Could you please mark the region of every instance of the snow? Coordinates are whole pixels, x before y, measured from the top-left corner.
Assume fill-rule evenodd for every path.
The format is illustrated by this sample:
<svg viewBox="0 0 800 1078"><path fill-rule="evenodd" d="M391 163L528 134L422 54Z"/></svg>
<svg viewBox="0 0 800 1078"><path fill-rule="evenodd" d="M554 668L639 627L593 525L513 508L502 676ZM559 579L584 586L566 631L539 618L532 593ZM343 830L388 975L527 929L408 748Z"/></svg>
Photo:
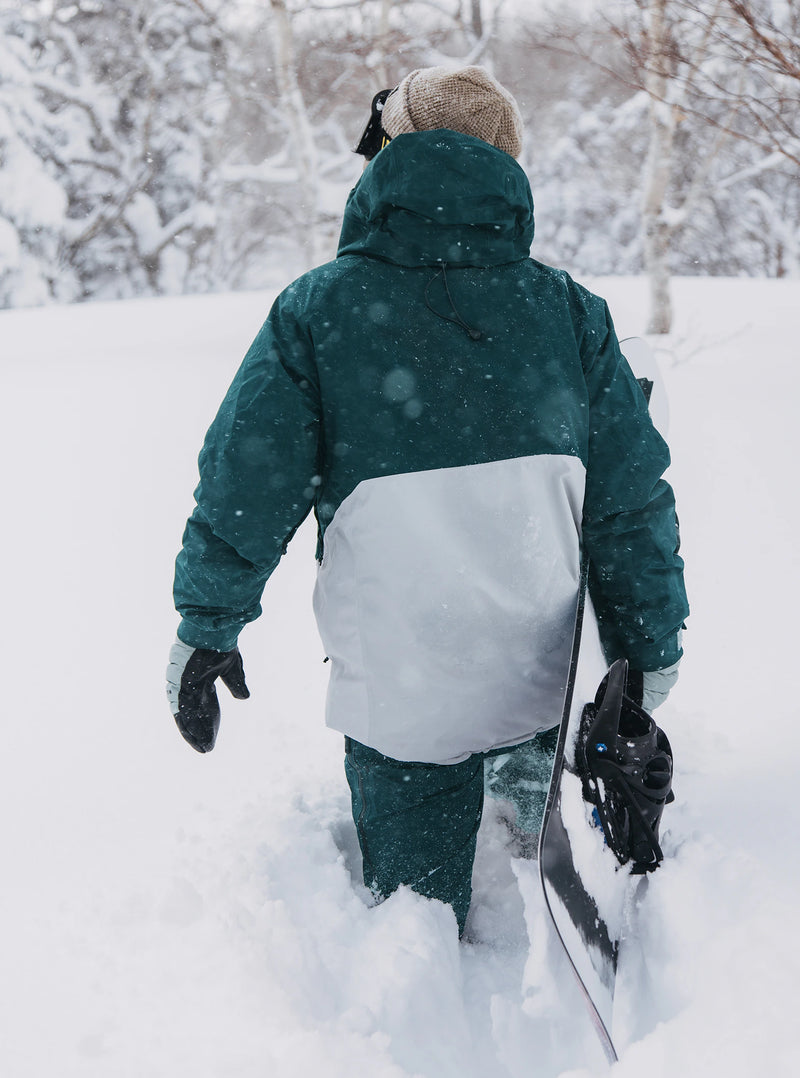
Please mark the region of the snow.
<svg viewBox="0 0 800 1078"><path fill-rule="evenodd" d="M265 594L265 614L241 639L252 700L223 699L223 728L214 754L198 756L178 737L164 699L163 674L176 623L170 600L172 562L188 510L202 434L271 300L264 292L0 313L0 434L3 462L3 731L0 778L4 873L0 899L0 1056L3 1073L16 1078L338 1076L366 1073L378 1078L585 1078L606 1073L588 1021L543 919L533 865L510 861L491 810L481 835L469 943L459 944L450 910L405 891L373 908L358 879L359 860L344 781L340 738L322 726L326 671L312 616L313 534L299 533ZM629 947L617 1001L618 1078L788 1076L800 1072L793 1011L800 969L797 923L798 709L795 682L799 569L795 464L798 454L797 281L682 279L675 282L677 331L659 346L670 402L673 461L692 609L681 680L658 716L676 751L676 803L665 812L667 862L651 880L637 914L639 946ZM608 298L621 336L642 332L646 307L644 280L587 281Z"/></svg>

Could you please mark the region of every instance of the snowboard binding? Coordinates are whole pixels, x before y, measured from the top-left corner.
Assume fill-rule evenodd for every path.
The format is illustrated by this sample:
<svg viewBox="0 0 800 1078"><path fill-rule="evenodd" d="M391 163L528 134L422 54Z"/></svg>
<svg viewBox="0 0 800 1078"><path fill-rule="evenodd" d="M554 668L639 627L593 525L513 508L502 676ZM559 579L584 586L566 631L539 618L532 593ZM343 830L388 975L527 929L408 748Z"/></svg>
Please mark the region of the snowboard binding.
<svg viewBox="0 0 800 1078"><path fill-rule="evenodd" d="M582 713L576 755L577 770L582 779L584 799L593 806L608 845L622 865L630 863L632 873L639 874L655 870L664 858L657 836L664 807L675 799L672 791L673 761L669 740L650 715L626 694L628 679L628 662L622 659L614 663L601 683L594 702L586 705Z"/></svg>

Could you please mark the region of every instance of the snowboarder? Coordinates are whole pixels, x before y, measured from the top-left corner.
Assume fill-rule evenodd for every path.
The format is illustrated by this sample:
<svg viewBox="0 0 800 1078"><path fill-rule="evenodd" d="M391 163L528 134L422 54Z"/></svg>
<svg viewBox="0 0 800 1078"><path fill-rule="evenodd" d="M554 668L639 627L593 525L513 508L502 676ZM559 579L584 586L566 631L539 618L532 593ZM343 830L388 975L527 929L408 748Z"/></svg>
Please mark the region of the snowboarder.
<svg viewBox="0 0 800 1078"><path fill-rule="evenodd" d="M214 683L219 676L237 698L248 697L237 641L242 627L260 615L262 591L297 528L312 510L319 526L319 566L313 606L331 667L326 722L345 735L345 762L367 884L378 897L402 885L452 904L462 932L470 902L472 865L483 804L485 762L495 754L552 752L552 728L559 721L584 543L592 569L590 588L608 661L623 657L642 675L647 708L665 696L677 675L682 624L687 612L672 490L662 478L669 450L652 425L641 390L622 356L606 304L563 273L529 258L535 222L530 184L518 162L523 124L514 98L481 67L412 70L395 90L378 94L358 150L369 162L347 201L337 258L297 279L277 298L220 407L200 454L200 481L176 566L174 596L182 618L167 674L170 705L183 737L201 753L214 748L220 715Z"/></svg>

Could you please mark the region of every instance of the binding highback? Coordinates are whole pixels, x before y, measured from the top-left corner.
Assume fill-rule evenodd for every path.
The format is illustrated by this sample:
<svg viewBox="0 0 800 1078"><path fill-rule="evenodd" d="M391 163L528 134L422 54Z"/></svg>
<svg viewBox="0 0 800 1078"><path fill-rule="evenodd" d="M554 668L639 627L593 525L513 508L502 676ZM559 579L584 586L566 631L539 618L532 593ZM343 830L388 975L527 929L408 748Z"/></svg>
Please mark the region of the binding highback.
<svg viewBox="0 0 800 1078"><path fill-rule="evenodd" d="M674 800L672 789L673 765L672 752L668 739L649 714L626 695L628 665L626 660L619 660L613 664L598 690L594 703L586 705L582 714L576 760L583 784L584 799L594 805L608 845L623 865L630 863L632 872L641 873L654 870L664 858L659 842L659 828L664 806Z"/></svg>

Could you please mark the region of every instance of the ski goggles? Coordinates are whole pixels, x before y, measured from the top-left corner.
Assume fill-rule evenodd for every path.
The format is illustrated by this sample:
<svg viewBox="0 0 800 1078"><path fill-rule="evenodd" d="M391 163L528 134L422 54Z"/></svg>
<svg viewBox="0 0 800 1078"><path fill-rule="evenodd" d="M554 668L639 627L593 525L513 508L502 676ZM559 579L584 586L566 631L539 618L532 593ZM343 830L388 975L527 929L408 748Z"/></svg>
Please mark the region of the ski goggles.
<svg viewBox="0 0 800 1078"><path fill-rule="evenodd" d="M370 162L391 140L384 130L381 123L383 107L390 94L394 92L396 87L379 91L374 97L372 101L370 118L354 152L365 157Z"/></svg>

